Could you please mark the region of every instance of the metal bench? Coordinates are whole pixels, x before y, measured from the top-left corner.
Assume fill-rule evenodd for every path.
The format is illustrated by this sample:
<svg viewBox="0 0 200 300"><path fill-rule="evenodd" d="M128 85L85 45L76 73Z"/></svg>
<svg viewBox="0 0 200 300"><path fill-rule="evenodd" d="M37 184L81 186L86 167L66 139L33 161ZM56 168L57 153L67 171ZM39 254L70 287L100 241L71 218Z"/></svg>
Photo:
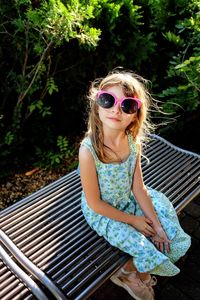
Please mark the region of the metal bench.
<svg viewBox="0 0 200 300"><path fill-rule="evenodd" d="M80 178L76 171L73 172L52 183L13 205L1 211L1 227L0 231L1 241L0 252L1 300L32 299L86 299L110 277L118 268L128 260L129 256L111 246L101 237L91 230L85 221L81 211L80 203L81 189ZM145 184L165 193L172 202L178 213L200 193L199 175L200 171L200 156L176 147L158 136L152 134L152 140L146 145L145 154L151 161L148 165L143 157L142 165Z"/></svg>

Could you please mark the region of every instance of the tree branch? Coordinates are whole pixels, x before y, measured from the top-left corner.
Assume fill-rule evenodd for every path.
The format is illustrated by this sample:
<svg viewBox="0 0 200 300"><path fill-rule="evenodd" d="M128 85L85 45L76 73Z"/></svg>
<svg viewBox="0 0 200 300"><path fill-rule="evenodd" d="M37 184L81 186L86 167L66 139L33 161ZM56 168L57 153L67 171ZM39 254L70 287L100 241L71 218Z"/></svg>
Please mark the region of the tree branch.
<svg viewBox="0 0 200 300"><path fill-rule="evenodd" d="M51 41L47 46L42 55L37 65L37 67L34 75L29 85L25 91L19 95L17 103L16 107L17 106L23 101L23 100L29 91L34 82L37 75L42 62L44 59L47 52L52 45L53 43L53 41Z"/></svg>

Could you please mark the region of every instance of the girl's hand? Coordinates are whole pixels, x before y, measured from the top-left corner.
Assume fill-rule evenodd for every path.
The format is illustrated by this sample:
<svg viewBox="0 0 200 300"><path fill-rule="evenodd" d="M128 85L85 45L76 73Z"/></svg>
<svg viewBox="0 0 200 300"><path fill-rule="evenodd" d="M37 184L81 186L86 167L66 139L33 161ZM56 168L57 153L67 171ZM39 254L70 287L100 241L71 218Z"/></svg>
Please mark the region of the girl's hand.
<svg viewBox="0 0 200 300"><path fill-rule="evenodd" d="M151 225L152 225L152 221L147 218L143 216L133 216L132 220L133 221L129 224L135 228L144 235L148 237L150 236L154 236L156 233L154 229L153 229Z"/></svg>
<svg viewBox="0 0 200 300"><path fill-rule="evenodd" d="M168 238L165 232L161 226L160 227L154 228L156 232L156 233L151 239L158 249L162 252L164 251L164 248L168 253L170 250L170 245L171 241Z"/></svg>

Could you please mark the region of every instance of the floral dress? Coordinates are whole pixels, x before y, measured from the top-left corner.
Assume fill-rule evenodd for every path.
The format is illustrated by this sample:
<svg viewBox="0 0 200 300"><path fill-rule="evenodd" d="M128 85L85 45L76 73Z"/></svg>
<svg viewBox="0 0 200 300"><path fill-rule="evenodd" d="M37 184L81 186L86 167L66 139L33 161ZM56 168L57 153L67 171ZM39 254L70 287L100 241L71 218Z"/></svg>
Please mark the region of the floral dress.
<svg viewBox="0 0 200 300"><path fill-rule="evenodd" d="M96 231L98 235L102 236L112 245L127 253L133 257L135 266L139 272L148 272L152 274L164 276L174 276L180 271L174 264L177 260L185 254L191 244L191 240L190 236L186 234L180 226L175 210L173 206L166 196L160 192L151 188L147 187L153 204L163 228L171 241L169 253L165 252L163 253L158 250L149 238L145 237L144 235L128 224L114 220L94 212L88 205L84 192L82 194L81 207L86 220L90 227ZM101 199L118 209L127 213L139 216L143 214L131 190L135 165L137 156L137 148L135 143L130 135L128 135L130 154L126 161L122 163L104 163L99 160L92 145L90 138L88 136L80 143L89 149L94 158L100 191Z"/></svg>

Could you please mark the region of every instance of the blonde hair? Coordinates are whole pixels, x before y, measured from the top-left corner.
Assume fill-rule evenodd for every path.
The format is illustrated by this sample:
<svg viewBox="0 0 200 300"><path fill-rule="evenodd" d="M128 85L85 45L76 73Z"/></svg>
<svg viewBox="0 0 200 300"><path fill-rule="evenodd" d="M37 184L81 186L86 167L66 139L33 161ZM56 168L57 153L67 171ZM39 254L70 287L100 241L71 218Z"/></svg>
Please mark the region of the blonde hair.
<svg viewBox="0 0 200 300"><path fill-rule="evenodd" d="M92 144L99 159L104 162L109 162L109 157L105 149L103 131L102 123L99 118L98 110L98 106L96 102L96 96L98 91L113 86L117 85L122 87L123 93L127 96L137 97L142 101L140 109L136 113L137 115L133 122L126 128L126 132L131 134L134 141L141 144L146 139L149 132L154 128L153 124L149 121L148 110L151 104L151 97L146 88L147 80L136 74L130 71L115 71L110 72L106 77L97 79L92 83L89 92L88 96L90 107L89 117L88 122L88 129L85 135L91 137Z"/></svg>

